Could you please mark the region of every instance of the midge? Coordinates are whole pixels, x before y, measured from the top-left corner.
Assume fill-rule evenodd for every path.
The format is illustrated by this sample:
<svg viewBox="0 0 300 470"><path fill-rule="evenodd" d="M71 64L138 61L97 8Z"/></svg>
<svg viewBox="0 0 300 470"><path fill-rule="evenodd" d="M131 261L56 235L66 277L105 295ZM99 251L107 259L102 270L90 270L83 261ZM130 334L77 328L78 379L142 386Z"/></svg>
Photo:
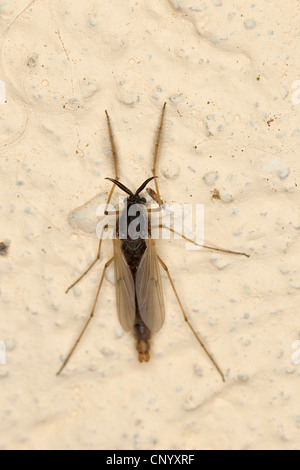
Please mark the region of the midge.
<svg viewBox="0 0 300 470"><path fill-rule="evenodd" d="M117 310L120 323L125 331L132 331L136 339L139 362L148 362L150 358L150 339L152 334L158 332L164 323L165 311L160 272L160 265L166 273L183 315L185 322L225 382L225 377L219 366L193 327L186 315L167 266L157 254L154 241L151 237L151 228L148 215L151 210L146 208L146 199L139 195L153 179L156 189L147 188L148 193L158 206L156 210L161 210L163 205L158 186L156 170L160 143L166 107L166 102L163 106L154 149L154 159L152 171L153 176L149 178L134 192L129 189L119 181L118 164L118 158L109 116L106 110L106 116L115 171L115 178L106 178L113 183L107 202L107 208L117 186L128 195L122 214L116 213L118 217L115 236L113 241L114 255L105 265L100 281L92 310L80 334L57 374L61 373L68 363L74 351L81 339L93 317L107 268L114 262ZM96 259L80 277L68 288L67 292L75 286L94 266L100 258L102 240L100 236L98 251ZM130 227L137 219L139 226L133 237L129 231L124 234L123 227ZM248 256L248 254L202 245L205 248L216 251ZM167 228L170 232L177 233L173 229L160 224L158 228ZM196 245L197 243L181 235L186 240ZM134 206L137 210L131 211Z"/></svg>

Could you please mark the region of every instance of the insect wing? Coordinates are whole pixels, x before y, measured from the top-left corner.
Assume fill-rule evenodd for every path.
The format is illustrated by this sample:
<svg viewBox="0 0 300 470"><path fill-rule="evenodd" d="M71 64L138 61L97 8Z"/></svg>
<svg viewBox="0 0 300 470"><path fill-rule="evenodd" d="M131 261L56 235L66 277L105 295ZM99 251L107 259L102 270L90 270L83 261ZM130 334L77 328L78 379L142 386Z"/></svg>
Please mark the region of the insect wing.
<svg viewBox="0 0 300 470"><path fill-rule="evenodd" d="M132 330L134 324L135 314L135 292L134 281L123 252L122 252L120 240L116 239L114 242L114 265L115 275L116 295L116 299L118 315L122 328L126 331Z"/></svg>
<svg viewBox="0 0 300 470"><path fill-rule="evenodd" d="M165 316L164 300L163 295L158 259L155 247L154 240L149 239L147 247L140 262L136 276L136 292L139 310L142 319L149 330L156 333L162 326L164 322Z"/></svg>

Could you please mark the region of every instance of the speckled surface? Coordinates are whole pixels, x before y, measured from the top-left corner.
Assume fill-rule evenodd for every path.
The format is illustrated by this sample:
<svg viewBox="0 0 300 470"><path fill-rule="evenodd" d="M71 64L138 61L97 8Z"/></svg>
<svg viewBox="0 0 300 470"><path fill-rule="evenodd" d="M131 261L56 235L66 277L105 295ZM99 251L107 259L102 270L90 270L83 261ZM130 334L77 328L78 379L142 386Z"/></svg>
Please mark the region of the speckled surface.
<svg viewBox="0 0 300 470"><path fill-rule="evenodd" d="M299 4L296 0L248 1L195 0L142 2L125 0L101 1L18 0L0 4L1 48L0 79L5 83L6 97L0 103L1 241L10 247L0 255L0 341L5 341L7 365L0 365L0 449L299 449L300 409L299 395L300 373L297 348L300 332L298 307L300 288L299 251L300 218L299 177ZM167 317L164 327L153 339L150 364L138 364L133 337L123 333L117 319L112 281L108 272L96 316L62 377L54 376L64 355L68 352L92 306L102 266L113 250L106 241L100 264L67 297L63 292L97 255L97 240L93 230L93 215L99 197L101 201L111 186L104 178L113 175L104 111L109 110L119 151L122 182L133 188L150 175L154 136L163 102L168 102L162 150L159 165L160 186L164 201L186 203L205 203L205 240L215 245L250 252L251 259L224 254L185 251L183 242L162 240L157 249L169 267L189 317L225 371L228 379L224 385L185 325L165 275L163 279Z"/></svg>

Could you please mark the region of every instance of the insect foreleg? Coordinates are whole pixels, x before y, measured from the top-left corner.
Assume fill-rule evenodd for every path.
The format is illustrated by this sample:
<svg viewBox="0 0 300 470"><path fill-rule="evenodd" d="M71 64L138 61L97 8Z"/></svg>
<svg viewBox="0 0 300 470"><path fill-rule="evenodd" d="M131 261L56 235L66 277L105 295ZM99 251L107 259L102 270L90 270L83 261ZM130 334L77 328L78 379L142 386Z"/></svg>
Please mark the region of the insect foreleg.
<svg viewBox="0 0 300 470"><path fill-rule="evenodd" d="M154 151L154 157L153 166L152 170L153 176L156 176L156 168L158 159L160 144L163 127L165 113L166 107L166 103L164 103L162 111L159 125L157 133L156 141ZM158 184L157 179L155 179L155 183L156 193L159 203L159 205L162 205L163 203L161 199Z"/></svg>

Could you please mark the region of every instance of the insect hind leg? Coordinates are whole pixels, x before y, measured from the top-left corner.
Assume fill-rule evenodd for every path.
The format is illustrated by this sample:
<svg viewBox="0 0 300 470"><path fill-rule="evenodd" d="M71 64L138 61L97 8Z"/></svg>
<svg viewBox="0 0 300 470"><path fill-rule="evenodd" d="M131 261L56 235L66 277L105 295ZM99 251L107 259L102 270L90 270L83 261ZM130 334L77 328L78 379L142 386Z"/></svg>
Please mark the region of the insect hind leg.
<svg viewBox="0 0 300 470"><path fill-rule="evenodd" d="M195 330L188 318L183 307L175 286L167 266L158 255L158 260L162 267L166 273L170 283L173 291L175 295L181 310L185 321L193 333L201 347L202 347L208 357L213 364L220 375L223 381L224 382L225 382L225 378L224 374L215 360Z"/></svg>

